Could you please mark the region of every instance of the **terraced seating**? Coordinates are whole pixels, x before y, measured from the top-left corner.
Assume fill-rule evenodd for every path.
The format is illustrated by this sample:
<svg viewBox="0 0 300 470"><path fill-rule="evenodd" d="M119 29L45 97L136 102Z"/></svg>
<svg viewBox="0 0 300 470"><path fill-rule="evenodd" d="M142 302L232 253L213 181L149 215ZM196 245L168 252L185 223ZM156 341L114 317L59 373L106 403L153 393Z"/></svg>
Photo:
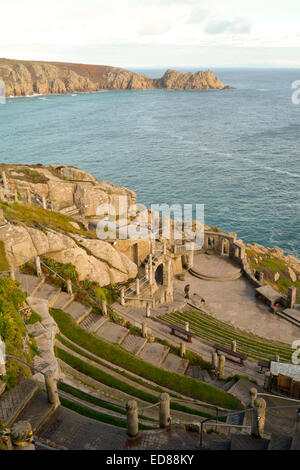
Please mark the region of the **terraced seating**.
<svg viewBox="0 0 300 470"><path fill-rule="evenodd" d="M73 301L65 310L65 312L69 313L76 323L80 323L88 316L91 311L91 307L87 306L84 305L76 301Z"/></svg>
<svg viewBox="0 0 300 470"><path fill-rule="evenodd" d="M160 367L167 356L169 351L169 348L159 343L147 343L139 355L140 358L158 367Z"/></svg>
<svg viewBox="0 0 300 470"><path fill-rule="evenodd" d="M73 296L68 294L65 292L60 292L60 293L51 307L64 310L72 301L73 300Z"/></svg>
<svg viewBox="0 0 300 470"><path fill-rule="evenodd" d="M122 342L129 333L128 329L122 326L112 322L106 322L97 332L96 334L101 337L113 343L121 344Z"/></svg>
<svg viewBox="0 0 300 470"><path fill-rule="evenodd" d="M60 294L62 290L58 288L46 283L43 283L41 287L35 292L35 297L48 301L49 306L52 306Z"/></svg>
<svg viewBox="0 0 300 470"><path fill-rule="evenodd" d="M96 314L92 312L80 323L80 326L91 332L97 332L109 319L109 317L100 316L99 314Z"/></svg>

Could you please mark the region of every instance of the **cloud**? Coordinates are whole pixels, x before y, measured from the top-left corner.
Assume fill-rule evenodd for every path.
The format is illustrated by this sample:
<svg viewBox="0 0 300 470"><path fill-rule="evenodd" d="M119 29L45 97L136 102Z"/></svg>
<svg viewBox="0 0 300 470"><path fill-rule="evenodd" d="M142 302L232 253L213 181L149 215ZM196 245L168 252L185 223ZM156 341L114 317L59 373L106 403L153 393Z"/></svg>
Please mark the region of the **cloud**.
<svg viewBox="0 0 300 470"><path fill-rule="evenodd" d="M219 21L217 20L209 22L204 30L209 34L220 34L225 33L242 34L246 34L251 31L251 27L250 23L246 20L241 18L237 18L233 20L227 20Z"/></svg>
<svg viewBox="0 0 300 470"><path fill-rule="evenodd" d="M152 36L164 34L172 29L172 25L170 21L166 19L153 19L149 18L142 21L140 25L137 30L137 33L142 36Z"/></svg>
<svg viewBox="0 0 300 470"><path fill-rule="evenodd" d="M186 21L187 24L198 24L202 22L206 19L209 14L210 13L206 10L198 7L193 7Z"/></svg>

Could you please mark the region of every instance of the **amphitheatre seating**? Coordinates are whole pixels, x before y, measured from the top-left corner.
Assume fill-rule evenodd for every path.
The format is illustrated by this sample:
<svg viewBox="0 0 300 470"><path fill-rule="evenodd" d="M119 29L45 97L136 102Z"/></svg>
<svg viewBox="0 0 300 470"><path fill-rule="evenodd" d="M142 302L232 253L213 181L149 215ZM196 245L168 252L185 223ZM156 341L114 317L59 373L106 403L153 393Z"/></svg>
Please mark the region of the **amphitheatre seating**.
<svg viewBox="0 0 300 470"><path fill-rule="evenodd" d="M260 368L259 373L263 373L263 370L266 369L270 369L270 362L266 362L260 361L259 360L258 365Z"/></svg>
<svg viewBox="0 0 300 470"><path fill-rule="evenodd" d="M248 357L244 355L243 355L217 344L214 344L213 346L218 354L219 350L220 351L227 354L229 360L234 360L230 358L232 357L240 360L240 364L243 365L244 365L244 361L247 360ZM235 362L237 361L232 361Z"/></svg>
<svg viewBox="0 0 300 470"><path fill-rule="evenodd" d="M177 332L185 336L186 336L186 340L191 343L192 341L193 333L192 333L181 328L175 325L172 325L170 324L166 326L169 326L171 330L171 334L176 335L175 332Z"/></svg>

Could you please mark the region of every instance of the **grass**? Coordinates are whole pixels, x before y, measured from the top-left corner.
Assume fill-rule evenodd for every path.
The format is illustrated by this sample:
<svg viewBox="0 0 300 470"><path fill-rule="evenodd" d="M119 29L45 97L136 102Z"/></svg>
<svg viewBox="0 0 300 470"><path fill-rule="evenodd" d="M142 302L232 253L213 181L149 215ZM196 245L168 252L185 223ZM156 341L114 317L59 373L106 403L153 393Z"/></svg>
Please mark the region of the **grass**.
<svg viewBox="0 0 300 470"><path fill-rule="evenodd" d="M61 405L74 411L86 417L108 424L123 428L127 428L127 423L124 419L104 414L98 411L93 410L85 406L62 397L60 398ZM144 430L157 429L146 425L139 424L139 429Z"/></svg>
<svg viewBox="0 0 300 470"><path fill-rule="evenodd" d="M117 345L110 343L83 329L79 326L75 324L70 315L58 309L51 309L51 312L60 330L64 335L75 343L98 356L130 371L144 378L152 381L159 385L166 387L174 391L193 398L229 409L241 409L242 405L239 401L222 390L205 383L200 382L195 379L158 368L129 353Z"/></svg>
<svg viewBox="0 0 300 470"><path fill-rule="evenodd" d="M86 230L82 227L78 229L73 226L71 222L79 223L73 218L54 211L47 210L37 205L14 203L1 203L0 206L3 210L5 218L10 222L22 222L35 228L44 229L50 228L73 234L87 235L91 238L95 238L95 234Z"/></svg>
<svg viewBox="0 0 300 470"><path fill-rule="evenodd" d="M9 269L9 265L7 260L5 251L4 246L4 242L2 241L0 241L0 272L3 271L8 271Z"/></svg>
<svg viewBox="0 0 300 470"><path fill-rule="evenodd" d="M31 316L29 320L26 321L26 325L30 324L34 324L38 322L42 322L43 319L42 318L38 313L33 310L32 311Z"/></svg>
<svg viewBox="0 0 300 470"><path fill-rule="evenodd" d="M232 339L237 341L237 352L244 354L255 359L267 361L274 358L276 354L280 355L281 360L288 362L291 360L292 350L290 346L284 343L274 341L263 338L236 328L211 316L195 310L191 310L187 312L174 312L169 314L161 315L160 320L169 324L175 324L179 326L184 327L185 322L188 321L190 325L190 330L197 336L208 341L219 344L225 347L230 347Z"/></svg>

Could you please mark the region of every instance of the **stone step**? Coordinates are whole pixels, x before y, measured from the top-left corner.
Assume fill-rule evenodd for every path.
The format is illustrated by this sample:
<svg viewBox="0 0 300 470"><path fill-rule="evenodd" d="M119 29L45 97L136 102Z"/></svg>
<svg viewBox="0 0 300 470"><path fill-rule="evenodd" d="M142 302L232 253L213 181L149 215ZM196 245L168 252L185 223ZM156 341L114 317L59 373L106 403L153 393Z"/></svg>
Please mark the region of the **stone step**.
<svg viewBox="0 0 300 470"><path fill-rule="evenodd" d="M107 322L109 321L109 317L107 316L102 316L98 314L91 312L80 324L81 327L91 332L97 332L97 330Z"/></svg>
<svg viewBox="0 0 300 470"><path fill-rule="evenodd" d="M37 433L41 428L47 421L55 410L55 406L49 403L47 398L47 394L41 390L37 390L39 391L35 394L24 408L18 417L18 420L30 421L34 433Z"/></svg>
<svg viewBox="0 0 300 470"><path fill-rule="evenodd" d="M203 280L209 281L222 282L234 281L240 278L242 274L241 270L237 270L235 273L222 276L210 276L206 274L202 273L199 272L191 268L190 270L189 268L189 273L193 275L193 276Z"/></svg>
<svg viewBox="0 0 300 470"><path fill-rule="evenodd" d="M169 347L163 345L159 343L147 343L139 355L140 358L158 367L160 367L163 362L165 359L169 351Z"/></svg>
<svg viewBox="0 0 300 470"><path fill-rule="evenodd" d="M290 450L292 442L292 437L288 436L280 435L276 434L272 434L271 439L268 446L268 450Z"/></svg>
<svg viewBox="0 0 300 470"><path fill-rule="evenodd" d="M65 292L60 292L58 296L54 302L52 306L54 308L63 310L72 302L73 298L73 296Z"/></svg>
<svg viewBox="0 0 300 470"><path fill-rule="evenodd" d="M243 379L240 379L227 390L227 394L228 393L234 396L240 400L244 406L248 406L250 402L250 394L249 390L254 387L258 387L251 382L247 380L242 378Z"/></svg>
<svg viewBox="0 0 300 470"><path fill-rule="evenodd" d="M147 339L140 336L129 334L128 334L122 343L121 346L129 352L130 352L135 355L138 355L142 350L146 344L147 343Z"/></svg>
<svg viewBox="0 0 300 470"><path fill-rule="evenodd" d="M249 435L236 434L232 434L231 439L230 450L266 450L268 447L269 441L268 439L260 438L255 436Z"/></svg>
<svg viewBox="0 0 300 470"><path fill-rule="evenodd" d="M232 387L233 387L234 384L235 386L236 380L234 379L229 380L231 381L226 382L222 385L222 389L225 391L227 391Z"/></svg>
<svg viewBox="0 0 300 470"><path fill-rule="evenodd" d="M11 426L18 417L22 411L37 392L39 388L37 382L31 379L26 378L22 380L13 388L4 392L0 399L0 421L4 423L7 426Z"/></svg>
<svg viewBox="0 0 300 470"><path fill-rule="evenodd" d="M98 330L96 334L100 337L105 339L113 343L121 344L122 342L129 333L128 329L122 326L112 322L108 321Z"/></svg>
<svg viewBox="0 0 300 470"><path fill-rule="evenodd" d="M91 311L91 307L87 306L84 305L76 301L73 301L66 309L65 307L65 312L70 314L74 321L79 324L80 323L88 316Z"/></svg>
<svg viewBox="0 0 300 470"><path fill-rule="evenodd" d="M60 288L58 288L49 284L45 283L35 292L34 297L48 301L48 305L51 307L54 303L58 297L61 292Z"/></svg>
<svg viewBox="0 0 300 470"><path fill-rule="evenodd" d="M169 353L162 364L162 368L179 374L185 374L186 371L189 364L188 360L176 355L172 353Z"/></svg>
<svg viewBox="0 0 300 470"><path fill-rule="evenodd" d="M36 276L24 274L19 272L20 271L15 271L15 279L21 283L23 291L24 290L30 296L34 296L37 290L41 287L44 282L44 278L40 278Z"/></svg>

